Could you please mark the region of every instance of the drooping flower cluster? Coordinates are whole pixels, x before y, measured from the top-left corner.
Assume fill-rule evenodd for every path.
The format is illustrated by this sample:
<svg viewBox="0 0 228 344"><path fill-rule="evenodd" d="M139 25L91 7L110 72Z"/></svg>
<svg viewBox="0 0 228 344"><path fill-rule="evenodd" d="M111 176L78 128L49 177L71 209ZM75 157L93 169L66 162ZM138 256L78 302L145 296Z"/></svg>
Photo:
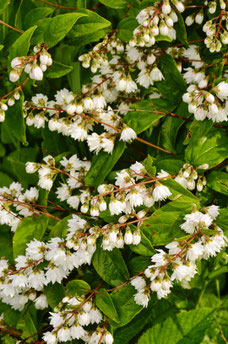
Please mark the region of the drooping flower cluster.
<svg viewBox="0 0 228 344"><path fill-rule="evenodd" d="M185 216L185 221L180 227L187 233L191 235L186 239L176 239L165 246L166 250L158 249L156 254L151 257L152 265L148 266L143 275L132 279L131 283L137 291L134 297L137 304L147 307L150 297L150 291L156 291L158 299L164 298L170 293L174 282L180 282L183 287L189 287L189 283L197 272L196 261L213 257L218 253L227 245L227 239L224 235L222 229L217 226L214 222L219 213L219 207L214 205L204 208L204 212L195 211Z"/></svg>
<svg viewBox="0 0 228 344"><path fill-rule="evenodd" d="M28 74L30 79L39 81L43 79L43 72L45 72L49 66L51 66L53 61L52 60L51 56L47 51L47 49L45 45L38 45L33 48L34 53L32 56L28 56L16 57L11 61L11 67L12 69L10 73L9 78L11 82L17 82L21 76L21 75L23 71ZM38 65L38 58L39 60L39 64L41 65Z"/></svg>
<svg viewBox="0 0 228 344"><path fill-rule="evenodd" d="M199 175L196 169L192 168L194 167L187 163L183 165L183 166L176 177L175 178L176 181L184 187L190 190L194 190L196 188L200 193L203 189L203 188L206 184L206 179L204 175ZM208 164L203 164L198 167L198 169L203 170L205 170L209 168Z"/></svg>
<svg viewBox="0 0 228 344"><path fill-rule="evenodd" d="M8 189L7 187L0 188L0 223L1 225L5 224L11 227L11 229L14 233L20 221L25 217L30 216L37 213L34 207L37 203L39 196L39 192L37 188L33 187L23 192L23 189L20 183L13 182Z"/></svg>
<svg viewBox="0 0 228 344"><path fill-rule="evenodd" d="M183 99L188 105L188 109L190 113L193 113L196 120L202 121L206 118L210 119L214 122L228 121L228 100L227 102L228 94L228 83L224 82L224 81L220 83L209 92L200 88L194 83L198 77L197 72L189 68L189 71L185 74L188 81L191 85L187 89L187 93L183 94ZM199 71L199 80L204 80L205 74Z"/></svg>
<svg viewBox="0 0 228 344"><path fill-rule="evenodd" d="M86 343L97 343L112 344L113 342L113 338L111 334L108 330L98 326L93 330L87 328L94 324L99 324L103 318L102 314L96 306L91 297L87 302L85 296L79 296L75 295L71 297L69 296L64 297L60 303L55 307L54 312L50 312L50 323L53 327L53 330L48 332L44 333L43 337L44 341L48 344L55 344L59 342L64 342L79 339Z"/></svg>

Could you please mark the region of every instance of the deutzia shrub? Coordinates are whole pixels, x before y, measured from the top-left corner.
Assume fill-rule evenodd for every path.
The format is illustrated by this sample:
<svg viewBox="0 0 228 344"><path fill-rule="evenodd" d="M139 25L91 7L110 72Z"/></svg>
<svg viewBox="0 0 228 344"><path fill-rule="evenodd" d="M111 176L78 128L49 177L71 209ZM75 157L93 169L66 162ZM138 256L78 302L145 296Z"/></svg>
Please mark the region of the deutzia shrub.
<svg viewBox="0 0 228 344"><path fill-rule="evenodd" d="M189 342L197 344L224 343L228 341L228 329L225 321L227 310L226 282L227 262L227 204L228 188L227 165L228 75L227 62L228 20L227 1L149 0L81 1L77 0L57 1L17 1L1 1L0 16L1 39L0 148L0 339L3 344L41 343L54 344L60 343L117 344L132 343L149 344Z"/></svg>

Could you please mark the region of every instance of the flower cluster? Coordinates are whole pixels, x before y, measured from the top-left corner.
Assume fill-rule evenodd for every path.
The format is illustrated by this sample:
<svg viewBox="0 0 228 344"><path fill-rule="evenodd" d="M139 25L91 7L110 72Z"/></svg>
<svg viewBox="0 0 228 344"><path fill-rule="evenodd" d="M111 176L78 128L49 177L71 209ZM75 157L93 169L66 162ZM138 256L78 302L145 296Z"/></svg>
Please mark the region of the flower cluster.
<svg viewBox="0 0 228 344"><path fill-rule="evenodd" d="M156 36L160 35L167 36L172 40L176 40L176 32L173 26L178 20L175 10L171 6L169 0L167 0L160 2L155 2L154 6L148 7L139 12L136 18L140 25L134 30L132 39L130 40L129 45L132 47L136 46L143 47L150 47L154 45L156 41ZM180 12L184 12L184 6L181 1L178 0L173 2L176 8Z"/></svg>
<svg viewBox="0 0 228 344"><path fill-rule="evenodd" d="M191 85L187 88L187 92L183 96L184 102L188 103L188 109L190 113L193 113L196 120L202 121L206 118L210 119L214 122L228 121L228 100L227 102L228 94L228 84L224 81L221 82L209 92L200 88L192 82L207 82L208 78L201 72L197 72L189 68L188 72L185 74L186 78Z"/></svg>
<svg viewBox="0 0 228 344"><path fill-rule="evenodd" d="M175 176L175 180L185 188L191 190L197 189L197 191L201 192L206 184L206 180L205 176L201 175L198 174L197 170L193 168L193 166L187 163L183 165L183 166L176 177ZM197 169L204 170L206 170L210 167L206 164L202 164L204 165L200 165Z"/></svg>
<svg viewBox="0 0 228 344"><path fill-rule="evenodd" d="M0 188L0 223L1 225L5 224L11 227L11 229L14 233L20 221L25 217L27 217L37 213L34 207L37 203L39 197L39 193L38 188L32 187L24 192L21 184L17 182L13 182L8 188L6 187Z"/></svg>
<svg viewBox="0 0 228 344"><path fill-rule="evenodd" d="M152 265L147 267L142 276L138 276L130 281L137 291L134 297L136 303L145 307L147 307L150 297L150 291L156 291L158 299L166 297L171 291L174 281L181 283L183 287L188 288L190 280L194 277L197 272L197 268L196 261L200 261L202 259L208 259L214 256L221 251L221 249L227 246L227 239L224 235L222 230L213 222L219 214L219 210L218 206L212 205L203 210L205 212L195 211L185 216L185 222L180 226L184 231L191 235L186 239L176 239L164 247L168 250L159 249L155 255L151 257Z"/></svg>
<svg viewBox="0 0 228 344"><path fill-rule="evenodd" d="M61 187L57 189L57 197L62 201L69 200L68 203L72 206L77 209L77 206L72 205L76 203L80 204L71 198L71 192L76 189L83 185L83 181L84 177L90 168L91 162L86 160L79 160L76 154L67 159L65 156L60 162L60 163L63 168L62 170L55 167L55 160L50 154L43 159L46 164L43 164L31 162L26 162L26 173L35 173L37 170L39 175L39 180L38 185L42 188L48 190L52 188L55 176L59 173L62 173L70 177L66 180L67 184L62 183Z"/></svg>
<svg viewBox="0 0 228 344"><path fill-rule="evenodd" d="M64 342L79 339L86 343L94 343L113 344L113 338L110 332L106 329L98 326L94 330L84 329L94 324L99 324L102 320L103 316L91 298L87 302L84 296L75 296L68 296L64 297L60 303L55 307L54 312L50 312L50 323L53 327L53 330L48 332L44 333L43 337L44 341L48 344L55 344L59 342Z"/></svg>
<svg viewBox="0 0 228 344"><path fill-rule="evenodd" d="M47 49L45 45L38 45L33 48L34 53L32 56L28 56L16 57L11 61L11 67L12 69L9 75L9 80L12 82L17 82L21 76L23 69L25 73L29 74L30 79L39 81L43 79L43 74L47 69L47 67L51 66L53 61L52 60L51 56L47 51ZM38 65L38 58L39 60L39 64L41 65Z"/></svg>

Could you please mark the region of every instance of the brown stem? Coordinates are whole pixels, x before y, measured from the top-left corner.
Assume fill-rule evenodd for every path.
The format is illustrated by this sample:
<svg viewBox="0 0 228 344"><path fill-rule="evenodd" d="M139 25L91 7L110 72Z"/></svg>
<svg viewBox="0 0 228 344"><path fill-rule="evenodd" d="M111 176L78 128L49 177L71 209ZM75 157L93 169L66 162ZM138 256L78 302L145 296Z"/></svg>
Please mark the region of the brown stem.
<svg viewBox="0 0 228 344"><path fill-rule="evenodd" d="M64 6L59 4L57 4L44 0L39 0L39 1L44 3L48 5L56 7L58 9L62 9L73 10L77 10L77 8L73 7Z"/></svg>
<svg viewBox="0 0 228 344"><path fill-rule="evenodd" d="M22 34L23 33L25 32L23 31L18 29L6 23L1 20L0 19L0 24L1 24L17 32Z"/></svg>

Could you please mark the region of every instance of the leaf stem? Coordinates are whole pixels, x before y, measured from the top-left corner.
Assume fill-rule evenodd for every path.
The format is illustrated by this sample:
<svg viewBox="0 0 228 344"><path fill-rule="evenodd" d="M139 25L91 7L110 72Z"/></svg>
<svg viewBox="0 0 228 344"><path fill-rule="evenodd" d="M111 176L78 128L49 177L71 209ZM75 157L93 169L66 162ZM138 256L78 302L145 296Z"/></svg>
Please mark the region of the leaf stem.
<svg viewBox="0 0 228 344"><path fill-rule="evenodd" d="M0 20L0 24L1 24L19 33L23 34L25 32L23 31L18 29L4 22L5 21Z"/></svg>

